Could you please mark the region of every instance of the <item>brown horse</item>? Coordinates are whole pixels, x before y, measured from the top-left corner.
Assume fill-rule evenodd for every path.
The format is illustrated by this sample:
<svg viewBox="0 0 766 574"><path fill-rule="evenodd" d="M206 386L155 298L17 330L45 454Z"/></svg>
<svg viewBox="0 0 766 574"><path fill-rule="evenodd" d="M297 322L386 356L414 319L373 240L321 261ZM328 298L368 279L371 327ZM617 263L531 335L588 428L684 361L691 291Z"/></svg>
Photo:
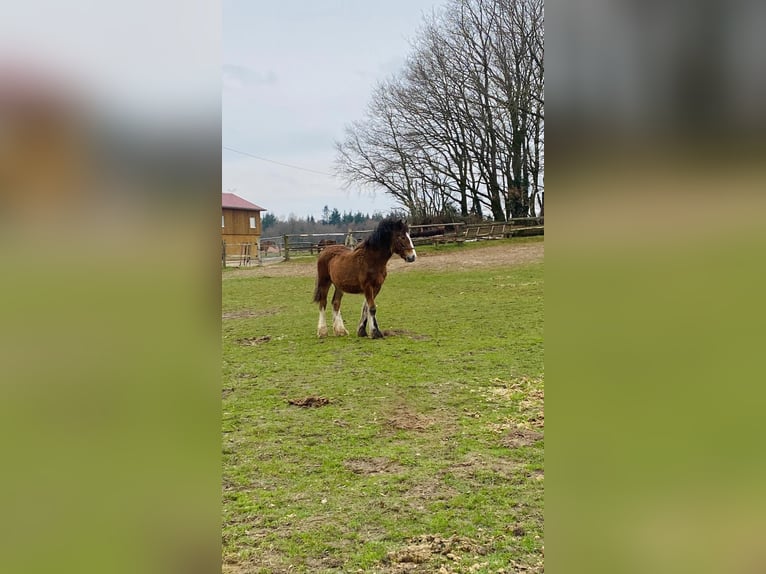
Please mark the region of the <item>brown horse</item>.
<svg viewBox="0 0 766 574"><path fill-rule="evenodd" d="M277 251L281 252L278 244L270 240L260 241L260 250L263 255L266 255L272 251Z"/></svg>
<svg viewBox="0 0 766 574"><path fill-rule="evenodd" d="M369 236L352 250L340 245L326 247L319 256L317 262L317 279L314 301L319 303L320 313L317 332L319 337L325 337L328 333L325 317L328 291L331 285L336 285L332 301L333 307L333 329L336 336L348 335L340 311L341 300L344 293L364 294L365 299L357 332L359 337L366 337L368 319L371 326L371 338L384 338L376 319L375 298L378 294L387 275L387 263L395 253L409 263L415 261L416 253L410 237L408 225L402 220L384 219Z"/></svg>

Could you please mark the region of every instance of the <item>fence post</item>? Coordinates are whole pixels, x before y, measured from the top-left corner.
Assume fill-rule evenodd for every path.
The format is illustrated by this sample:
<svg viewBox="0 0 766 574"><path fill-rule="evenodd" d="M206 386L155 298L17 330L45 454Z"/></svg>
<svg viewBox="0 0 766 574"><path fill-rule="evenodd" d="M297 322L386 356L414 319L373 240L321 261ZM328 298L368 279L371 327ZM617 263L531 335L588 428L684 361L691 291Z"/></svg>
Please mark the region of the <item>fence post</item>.
<svg viewBox="0 0 766 574"><path fill-rule="evenodd" d="M222 240L222 268L224 268L225 270L226 264L226 244L225 240Z"/></svg>
<svg viewBox="0 0 766 574"><path fill-rule="evenodd" d="M289 261L289 238L287 234L286 233L283 237L284 247L284 257L285 261Z"/></svg>
<svg viewBox="0 0 766 574"><path fill-rule="evenodd" d="M261 241L259 236L256 240L257 256L257 265L262 267L263 263L263 255L261 249Z"/></svg>

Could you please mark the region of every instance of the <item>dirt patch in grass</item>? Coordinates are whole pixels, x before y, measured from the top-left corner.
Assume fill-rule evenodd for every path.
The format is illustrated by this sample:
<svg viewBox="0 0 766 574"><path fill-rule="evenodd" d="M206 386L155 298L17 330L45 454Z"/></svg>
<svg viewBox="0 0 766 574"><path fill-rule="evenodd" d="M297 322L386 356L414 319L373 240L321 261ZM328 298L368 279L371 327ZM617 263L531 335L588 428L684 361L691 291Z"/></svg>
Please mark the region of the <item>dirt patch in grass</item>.
<svg viewBox="0 0 766 574"><path fill-rule="evenodd" d="M434 420L430 417L425 416L417 413L405 406L399 406L394 411L386 420L386 425L390 428L398 430L419 431L426 430L434 424Z"/></svg>
<svg viewBox="0 0 766 574"><path fill-rule="evenodd" d="M304 407L319 407L327 405L331 402L328 398L320 396L309 396L304 398L292 399L287 399L288 404L295 406Z"/></svg>
<svg viewBox="0 0 766 574"><path fill-rule="evenodd" d="M487 551L483 546L467 538L459 536L452 536L447 538L436 535L427 534L414 537L402 548L388 553L383 560L384 564L393 566L396 571L412 571L435 572L433 562L440 561L444 558L457 562L461 561L465 554L484 555ZM428 568L418 568L418 565L424 565Z"/></svg>
<svg viewBox="0 0 766 574"><path fill-rule="evenodd" d="M502 444L510 448L518 448L532 445L539 441L543 440L544 436L542 432L520 428L516 428L507 433L507 434L501 441Z"/></svg>
<svg viewBox="0 0 766 574"><path fill-rule="evenodd" d="M225 558L222 565L222 574L243 574L248 571L240 564L236 562L231 558Z"/></svg>
<svg viewBox="0 0 766 574"><path fill-rule="evenodd" d="M486 247L474 248L463 251L452 251L445 253L428 253L418 257L415 263L408 264L399 258L392 258L388 268L397 272L409 272L419 269L424 269L438 271L463 271L480 268L505 266L536 262L544 260L544 241L531 243L509 244L508 243L496 244L489 242Z"/></svg>
<svg viewBox="0 0 766 574"><path fill-rule="evenodd" d="M306 560L307 572L318 572L343 571L341 569L344 565L343 560L337 557L329 556L319 558L310 558ZM292 572L293 570L288 571Z"/></svg>
<svg viewBox="0 0 766 574"><path fill-rule="evenodd" d="M269 550L259 551L259 556L257 560L250 560L238 562L236 558L225 558L222 567L222 574L259 574L267 572L270 574L290 574L295 571L291 564L286 564L283 558L279 553Z"/></svg>
<svg viewBox="0 0 766 574"><path fill-rule="evenodd" d="M246 346L253 346L262 344L267 342L271 340L271 336L266 335L265 336L253 337L238 339L237 342L238 344Z"/></svg>
<svg viewBox="0 0 766 574"><path fill-rule="evenodd" d="M362 458L350 459L344 462L344 467L356 474L363 475L375 475L385 473L394 473L404 470L403 466L385 457L376 457L374 458Z"/></svg>
<svg viewBox="0 0 766 574"><path fill-rule="evenodd" d="M459 493L458 491L437 478L428 478L422 480L415 484L408 490L404 496L410 499L414 499L427 502L450 499Z"/></svg>
<svg viewBox="0 0 766 574"><path fill-rule="evenodd" d="M511 480L518 476L518 472L519 464L509 459L472 454L466 456L463 460L450 466L441 473L446 474L451 474L457 478L464 480L483 482L496 479L503 480Z"/></svg>

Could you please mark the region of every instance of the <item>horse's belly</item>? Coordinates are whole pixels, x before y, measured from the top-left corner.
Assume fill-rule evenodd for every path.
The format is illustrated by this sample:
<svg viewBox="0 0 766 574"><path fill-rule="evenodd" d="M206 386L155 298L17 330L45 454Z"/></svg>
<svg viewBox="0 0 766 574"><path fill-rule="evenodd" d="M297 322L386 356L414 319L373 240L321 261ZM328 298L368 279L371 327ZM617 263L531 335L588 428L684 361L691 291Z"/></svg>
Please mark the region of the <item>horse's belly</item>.
<svg viewBox="0 0 766 574"><path fill-rule="evenodd" d="M356 294L362 293L363 290L357 281L344 281L341 279L332 282L345 293Z"/></svg>

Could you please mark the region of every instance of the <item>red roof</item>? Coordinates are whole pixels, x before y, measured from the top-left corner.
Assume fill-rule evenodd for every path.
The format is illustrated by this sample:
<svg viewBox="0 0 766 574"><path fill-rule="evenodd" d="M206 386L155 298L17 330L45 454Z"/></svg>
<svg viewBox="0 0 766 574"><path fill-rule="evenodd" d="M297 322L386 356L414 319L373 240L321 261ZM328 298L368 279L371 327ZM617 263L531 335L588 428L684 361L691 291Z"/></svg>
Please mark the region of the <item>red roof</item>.
<svg viewBox="0 0 766 574"><path fill-rule="evenodd" d="M235 209L261 211L266 211L265 209L254 204L232 193L222 193L222 208Z"/></svg>

